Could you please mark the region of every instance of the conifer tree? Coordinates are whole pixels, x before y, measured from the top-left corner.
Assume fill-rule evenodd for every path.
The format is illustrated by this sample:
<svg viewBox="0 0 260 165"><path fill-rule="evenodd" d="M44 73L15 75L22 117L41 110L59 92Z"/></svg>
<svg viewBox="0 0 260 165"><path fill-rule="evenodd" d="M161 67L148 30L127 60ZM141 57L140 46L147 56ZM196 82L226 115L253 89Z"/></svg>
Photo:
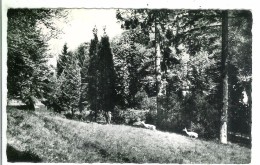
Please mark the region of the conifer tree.
<svg viewBox="0 0 260 165"><path fill-rule="evenodd" d="M67 53L71 55L67 57L67 63L64 63L63 67L63 71L61 73L58 79L56 93L56 100L59 106L63 108L66 112L71 113L72 117L78 109L80 99L81 85L80 67L79 67L77 58L71 53Z"/></svg>
<svg viewBox="0 0 260 165"><path fill-rule="evenodd" d="M99 71L98 64L99 58L97 52L98 54L98 45L99 43L97 35L97 29L95 28L94 27L93 32L94 38L92 39L90 43L89 54L89 65L86 80L88 84L87 90L87 94L86 98L89 104L90 109L94 111L95 116L95 120L97 119L97 115L98 111L100 108L99 103L100 101L98 93L99 87Z"/></svg>
<svg viewBox="0 0 260 165"><path fill-rule="evenodd" d="M89 43L82 43L77 49L75 53L76 56L78 60L79 68L80 66L81 80L81 95L79 105L79 109L81 113L88 104L86 96L87 96L87 84L88 86L87 79L88 74L89 60Z"/></svg>
<svg viewBox="0 0 260 165"><path fill-rule="evenodd" d="M57 64L57 77L59 77L62 73L68 61L68 47L66 42L63 47L62 53L59 57Z"/></svg>
<svg viewBox="0 0 260 165"><path fill-rule="evenodd" d="M104 34L101 39L99 47L98 56L100 58L98 66L99 68L100 73L99 88L100 88L99 93L101 101L100 103L101 105L101 109L107 112L109 111L113 112L115 104L116 91L115 90L115 83L116 77L114 68L113 57L112 52L110 47L109 38L104 31Z"/></svg>

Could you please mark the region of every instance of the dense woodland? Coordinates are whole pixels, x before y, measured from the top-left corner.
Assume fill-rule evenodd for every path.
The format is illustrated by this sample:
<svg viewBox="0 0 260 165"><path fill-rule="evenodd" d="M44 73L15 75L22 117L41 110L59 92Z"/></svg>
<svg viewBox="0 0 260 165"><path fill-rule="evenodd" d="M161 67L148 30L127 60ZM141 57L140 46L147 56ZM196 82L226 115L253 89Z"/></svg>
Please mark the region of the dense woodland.
<svg viewBox="0 0 260 165"><path fill-rule="evenodd" d="M121 9L117 11L115 16L124 31L121 35L111 38L106 33L105 27L102 32L93 26L93 38L86 38L86 42L79 45L76 50L70 51L66 43L60 53L56 67L50 66L47 63L52 54L48 54L48 40L58 35L60 31L51 18L66 18L66 12L60 9L9 9L7 14L8 18L8 30L7 34L8 50L8 57L7 61L8 71L7 83L8 93L8 99L19 98L33 110L35 97L40 100L52 111L62 113L73 118L80 116L82 120L89 120L98 122L106 112L112 111L112 122L116 124L131 124L145 119L146 123L154 124L159 130L179 132L185 127L199 133L200 137L209 138L218 138L225 144L228 132L237 133L251 137L252 77L252 12L245 10L179 10ZM48 29L48 35L42 33L42 28ZM141 111L146 113L133 113L137 110ZM98 37L101 33L103 37Z"/></svg>

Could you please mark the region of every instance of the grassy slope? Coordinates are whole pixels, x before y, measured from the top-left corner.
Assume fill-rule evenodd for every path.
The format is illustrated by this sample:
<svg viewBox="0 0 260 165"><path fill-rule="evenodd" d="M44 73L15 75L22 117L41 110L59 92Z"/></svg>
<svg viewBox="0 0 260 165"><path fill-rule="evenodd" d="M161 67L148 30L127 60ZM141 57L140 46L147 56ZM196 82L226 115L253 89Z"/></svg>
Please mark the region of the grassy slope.
<svg viewBox="0 0 260 165"><path fill-rule="evenodd" d="M173 133L147 130L142 128L137 128L121 125L103 125L95 123L86 123L70 120L45 112L31 112L19 110L10 107L7 111L8 124L7 127L7 141L9 145L20 151L27 151L36 155L44 162L72 162L76 163L87 162L122 162L145 163L235 163L250 163L251 157L251 150L234 144L224 145L213 142L204 141L197 139L191 139L187 137Z"/></svg>

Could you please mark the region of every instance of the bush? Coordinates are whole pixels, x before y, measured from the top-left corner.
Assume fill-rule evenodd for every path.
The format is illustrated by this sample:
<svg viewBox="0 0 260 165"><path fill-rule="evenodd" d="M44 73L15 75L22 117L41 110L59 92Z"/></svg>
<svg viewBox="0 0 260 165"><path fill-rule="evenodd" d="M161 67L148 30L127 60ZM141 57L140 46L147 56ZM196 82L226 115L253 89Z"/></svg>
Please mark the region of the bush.
<svg viewBox="0 0 260 165"><path fill-rule="evenodd" d="M162 104L161 108L161 112L153 113L156 111L151 111L146 114L146 122L156 125L158 129L164 130L166 131L181 132L185 126L186 128L196 132L202 137L209 138L217 137L219 133L219 111L213 106L208 103L206 95L196 93L192 95L186 95L186 97L181 99L177 94L171 94L170 96L162 98L161 104Z"/></svg>
<svg viewBox="0 0 260 165"><path fill-rule="evenodd" d="M173 131L178 132L180 131L182 126L183 126L183 117L181 104L181 100L179 100L177 95L175 94L173 94L170 96L162 98L161 105L162 103L161 109L162 110L155 115L153 115L147 116L150 117L152 116L154 122L155 119L156 121L156 125L159 129L169 131Z"/></svg>
<svg viewBox="0 0 260 165"><path fill-rule="evenodd" d="M125 122L125 118L120 107L119 106L115 106L114 111L114 113L112 115L112 121L116 123L117 124L124 124Z"/></svg>
<svg viewBox="0 0 260 165"><path fill-rule="evenodd" d="M29 95L28 96L24 96L22 99L23 101L26 105L29 110L35 110L35 105L34 107L36 100L37 99L33 96Z"/></svg>
<svg viewBox="0 0 260 165"><path fill-rule="evenodd" d="M144 91L140 91L135 95L135 99L137 103L137 107L135 108L139 109L143 109L156 110L156 97L148 97L147 93Z"/></svg>
<svg viewBox="0 0 260 165"><path fill-rule="evenodd" d="M64 112L64 116L68 119L76 120L80 121L87 122L93 121L94 117L94 111L88 110L86 109L81 112L77 111L76 111L73 116L71 112Z"/></svg>
<svg viewBox="0 0 260 165"><path fill-rule="evenodd" d="M210 138L217 137L219 133L219 129L220 117L219 111L213 106L208 103L207 98L205 95L201 94L194 94L189 97L185 100L183 105L184 107L184 111L187 117L186 127L191 128L192 131L196 131L201 136L206 138Z"/></svg>
<svg viewBox="0 0 260 165"><path fill-rule="evenodd" d="M146 119L146 115L148 112L148 110L138 110L132 109L120 110L117 106L114 111L114 113L112 117L112 119L115 123L120 124L125 124L132 125L133 123L141 121Z"/></svg>
<svg viewBox="0 0 260 165"><path fill-rule="evenodd" d="M137 122L142 121L146 119L146 113L150 112L147 110L139 110L131 109L127 109L124 114L125 118L128 119L129 119L129 123L127 123L131 125L135 122Z"/></svg>

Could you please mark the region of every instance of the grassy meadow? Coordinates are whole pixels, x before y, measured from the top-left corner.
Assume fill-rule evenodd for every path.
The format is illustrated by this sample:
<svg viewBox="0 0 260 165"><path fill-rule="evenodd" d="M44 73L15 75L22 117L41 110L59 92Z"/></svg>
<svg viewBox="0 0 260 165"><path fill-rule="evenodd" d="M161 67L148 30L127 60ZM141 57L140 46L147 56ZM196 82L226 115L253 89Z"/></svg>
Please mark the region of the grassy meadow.
<svg viewBox="0 0 260 165"><path fill-rule="evenodd" d="M250 163L251 159L251 149L235 144L229 144L225 145L212 141L206 141L199 139L192 139L183 135L167 132L155 131L123 125L106 125L94 123L86 123L67 119L60 115L45 111L27 111L9 107L7 110L7 149L8 161L26 161L56 163L60 162L73 163L206 163L226 163L239 164Z"/></svg>

